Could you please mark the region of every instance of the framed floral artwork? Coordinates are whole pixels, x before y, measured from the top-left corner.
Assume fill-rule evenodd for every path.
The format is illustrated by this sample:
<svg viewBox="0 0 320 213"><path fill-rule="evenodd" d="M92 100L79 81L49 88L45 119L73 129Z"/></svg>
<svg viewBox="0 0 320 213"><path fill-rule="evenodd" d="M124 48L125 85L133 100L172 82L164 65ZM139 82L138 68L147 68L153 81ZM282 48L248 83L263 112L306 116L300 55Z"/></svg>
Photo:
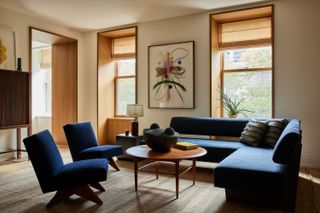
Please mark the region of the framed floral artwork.
<svg viewBox="0 0 320 213"><path fill-rule="evenodd" d="M15 45L15 32L5 27L1 27L0 25L0 69L16 70L16 66Z"/></svg>
<svg viewBox="0 0 320 213"><path fill-rule="evenodd" d="M194 41L186 41L188 42L170 43L166 44L154 45L148 47L148 75L149 77L148 82L149 102L148 104L149 108L159 108L182 109L195 109L195 99L194 95L195 91L194 86Z"/></svg>

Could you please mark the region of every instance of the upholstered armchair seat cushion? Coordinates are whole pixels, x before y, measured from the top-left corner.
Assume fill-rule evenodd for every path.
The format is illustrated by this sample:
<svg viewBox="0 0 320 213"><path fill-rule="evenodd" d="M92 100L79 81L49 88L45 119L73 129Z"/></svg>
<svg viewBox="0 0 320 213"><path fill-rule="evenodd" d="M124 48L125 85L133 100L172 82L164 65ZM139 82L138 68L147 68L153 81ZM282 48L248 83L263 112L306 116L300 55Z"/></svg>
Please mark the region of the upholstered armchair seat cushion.
<svg viewBox="0 0 320 213"><path fill-rule="evenodd" d="M95 158L108 158L111 160L112 157L118 156L123 154L123 150L122 146L116 145L105 145L99 146L91 124L90 122L82 122L84 123L68 124L63 127L67 140L70 150L72 157L74 161Z"/></svg>
<svg viewBox="0 0 320 213"><path fill-rule="evenodd" d="M91 147L81 151L79 154L79 159L83 159L100 158L113 158L111 157L122 155L123 151L123 147L118 145L104 145L100 146L97 146Z"/></svg>
<svg viewBox="0 0 320 213"><path fill-rule="evenodd" d="M108 160L104 159L92 159L75 162L64 165L62 158L54 141L49 131L46 130L24 139L24 143L40 184L43 193L64 189L76 186L85 185L106 180L108 168Z"/></svg>
<svg viewBox="0 0 320 213"><path fill-rule="evenodd" d="M240 190L250 191L271 192L275 192L282 193L285 186L286 174L287 167L284 165L276 163L272 160L273 149L264 149L252 147L244 147L234 152L232 155L231 155L220 162L214 170L214 182L215 186L226 188L230 188Z"/></svg>
<svg viewBox="0 0 320 213"><path fill-rule="evenodd" d="M66 164L60 169L54 180L55 185L56 189L62 189L75 186L82 185L99 182L103 181L107 179L108 165L108 159L90 159L86 160L77 161L72 163Z"/></svg>

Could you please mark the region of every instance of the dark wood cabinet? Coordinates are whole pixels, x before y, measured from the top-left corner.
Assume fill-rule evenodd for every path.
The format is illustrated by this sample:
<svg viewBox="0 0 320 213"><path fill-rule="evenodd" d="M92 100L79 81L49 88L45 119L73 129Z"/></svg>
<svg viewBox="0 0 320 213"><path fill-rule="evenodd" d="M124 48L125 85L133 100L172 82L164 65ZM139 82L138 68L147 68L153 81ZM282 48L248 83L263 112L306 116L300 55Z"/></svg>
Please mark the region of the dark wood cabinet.
<svg viewBox="0 0 320 213"><path fill-rule="evenodd" d="M17 151L18 158L20 158L21 152L21 128L28 128L28 134L31 134L31 85L30 72L21 72L10 70L6 70L0 69L0 130L5 129L17 129L17 149L11 150L10 151ZM1 153L7 153L8 151L0 152Z"/></svg>

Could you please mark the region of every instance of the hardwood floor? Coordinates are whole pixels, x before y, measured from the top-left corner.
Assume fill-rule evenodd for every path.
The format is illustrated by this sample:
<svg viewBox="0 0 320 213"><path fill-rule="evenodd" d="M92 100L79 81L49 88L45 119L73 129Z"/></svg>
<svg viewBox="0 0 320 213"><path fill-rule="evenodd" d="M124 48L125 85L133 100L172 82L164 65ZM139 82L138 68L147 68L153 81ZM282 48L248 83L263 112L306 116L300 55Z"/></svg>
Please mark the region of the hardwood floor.
<svg viewBox="0 0 320 213"><path fill-rule="evenodd" d="M175 179L171 176L166 176L160 175L157 181L155 175L147 173L139 173L139 184L137 194L134 190L134 184L133 163L125 161L117 161L121 171L117 171L109 166L108 180L101 184L107 190L102 193L98 192L99 196L104 203L100 206L76 196L49 209L45 207L47 203L55 193L42 194L30 161L19 161L13 160L0 163L0 212L104 212L188 212L215 212L224 213L235 212L239 213L262 212L270 212L275 213L283 211L257 207L225 201L224 189L214 187L212 183L213 176L212 169L214 164L201 162L197 162L197 179L196 184L192 186L191 171L181 176L180 183L180 194L179 199L175 199ZM302 168L300 173L296 211L300 213L320 213L320 171L306 168ZM64 148L61 151L65 162L71 162L71 158L68 150Z"/></svg>

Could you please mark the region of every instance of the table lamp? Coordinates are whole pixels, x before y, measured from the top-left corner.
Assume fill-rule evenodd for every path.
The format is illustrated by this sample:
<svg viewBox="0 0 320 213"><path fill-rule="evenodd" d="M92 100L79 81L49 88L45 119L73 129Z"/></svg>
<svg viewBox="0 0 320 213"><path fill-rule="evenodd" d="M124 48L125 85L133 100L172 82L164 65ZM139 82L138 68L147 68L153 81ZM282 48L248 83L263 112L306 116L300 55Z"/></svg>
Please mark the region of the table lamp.
<svg viewBox="0 0 320 213"><path fill-rule="evenodd" d="M137 118L139 117L143 117L143 105L137 104L128 104L127 107L127 116L129 117L133 117L134 119L131 124L131 134L134 136L138 136L139 131L138 126L138 122Z"/></svg>

